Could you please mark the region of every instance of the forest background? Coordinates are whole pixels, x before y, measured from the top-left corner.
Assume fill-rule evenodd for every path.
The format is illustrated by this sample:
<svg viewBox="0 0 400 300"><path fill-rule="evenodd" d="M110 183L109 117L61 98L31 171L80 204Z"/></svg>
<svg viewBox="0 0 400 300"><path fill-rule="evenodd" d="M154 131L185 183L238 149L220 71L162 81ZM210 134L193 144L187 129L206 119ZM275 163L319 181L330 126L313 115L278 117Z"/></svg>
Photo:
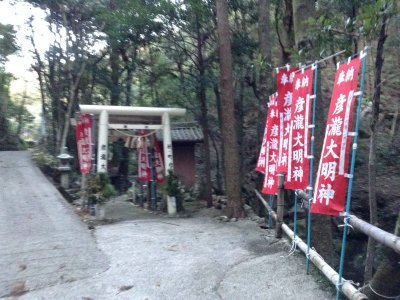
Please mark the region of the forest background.
<svg viewBox="0 0 400 300"><path fill-rule="evenodd" d="M262 176L254 171L264 128L268 96L275 92L275 67L287 64L308 64L342 50L346 53L320 64L317 100L316 154L321 151L323 136L336 64L368 46L364 96L361 117L361 127L354 184L352 210L354 214L387 231L398 233L400 225L400 176L399 172L400 136L398 127L399 103L399 73L400 23L397 0L344 0L340 1L328 0L201 0L60 0L56 1L30 0L24 2L44 10L51 36L46 52L39 51L37 36L33 23L35 15L27 21L30 31L26 38L30 42L34 61L30 69L36 73L39 89L39 100L26 93L16 96L10 95L9 89L13 76L5 71L6 58L19 51L12 25L0 24L0 149L9 150L23 147L23 134L32 123L33 117L26 108L27 103L35 100L40 102L41 120L40 130L31 129L30 137L39 141L40 146L52 155L57 155L65 146L73 152L75 148L75 138L68 122L81 104L101 104L139 106L183 107L188 110L187 121L198 121L203 131L205 140L202 144L203 180L202 199L212 205L212 194L228 194L228 213L229 217L244 217L243 203L249 203L257 213L264 213L254 194L254 188L260 188ZM344 275L364 283L382 276L392 279L384 289L390 294L400 294L400 283L393 280L400 271L399 257L357 233L352 231L349 237L348 257ZM325 259L333 265L337 265L340 248L340 219L316 214L313 218L312 243ZM290 211L293 204L290 196L284 211ZM285 220L290 223L291 216L288 212Z"/></svg>

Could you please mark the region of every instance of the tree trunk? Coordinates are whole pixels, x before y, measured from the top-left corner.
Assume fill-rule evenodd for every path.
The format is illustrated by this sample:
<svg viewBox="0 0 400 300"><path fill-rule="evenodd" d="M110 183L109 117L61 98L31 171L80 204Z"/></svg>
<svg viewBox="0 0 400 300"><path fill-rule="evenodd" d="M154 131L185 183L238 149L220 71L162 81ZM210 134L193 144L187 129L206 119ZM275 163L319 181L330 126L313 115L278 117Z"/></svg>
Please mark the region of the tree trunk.
<svg viewBox="0 0 400 300"><path fill-rule="evenodd" d="M0 138L2 139L8 135L7 113L7 106L8 98L7 85L8 87L7 79L7 75L1 72L0 73Z"/></svg>
<svg viewBox="0 0 400 300"><path fill-rule="evenodd" d="M119 56L117 51L118 50L113 47L111 48L110 57L111 78L111 85L110 89L111 97L111 105L118 105L119 103L119 98L120 90L119 85L120 75L119 60Z"/></svg>
<svg viewBox="0 0 400 300"><path fill-rule="evenodd" d="M369 284L364 287L362 292L371 300L375 300L385 299L385 297L380 297L377 293L381 295L386 296L386 299L397 299L400 294L400 263L398 263L400 260L400 255L390 248L385 248L385 256L378 268ZM398 217L396 224L394 233L396 236L400 236L400 211Z"/></svg>
<svg viewBox="0 0 400 300"><path fill-rule="evenodd" d="M234 109L234 96L232 82L233 82L232 69L232 59L230 37L230 30L228 8L228 4L226 0L216 0L217 16L217 27L219 46L220 80L221 92L221 99L222 133L224 153L225 177L226 188L228 200L227 213L229 217L244 217L243 202L241 195L241 188L239 184L240 180L239 165L239 159Z"/></svg>
<svg viewBox="0 0 400 300"><path fill-rule="evenodd" d="M386 32L387 26L387 15L384 13L382 17L382 22L378 40L375 64L375 69L374 92L372 104L372 118L370 127L371 133L370 139L369 160L368 166L369 172L368 182L369 196L370 222L372 225L377 226L377 212L376 189L376 148L377 142L378 126L380 107L381 85L381 81L382 69L384 61L383 57L384 51L384 46L387 36ZM367 250L364 275L364 282L368 282L372 278L373 270L373 265L375 253L375 240L370 237L368 240Z"/></svg>
<svg viewBox="0 0 400 300"><path fill-rule="evenodd" d="M21 133L23 124L23 114L27 98L28 98L27 94L26 85L25 86L22 98L20 105L18 114L17 119L17 128L16 135L19 137Z"/></svg>
<svg viewBox="0 0 400 300"><path fill-rule="evenodd" d="M206 68L204 59L203 54L203 36L198 18L196 14L196 35L197 65L199 73L199 80L196 88L197 90L197 97L200 103L200 108L201 112L200 121L202 128L204 137L203 144L203 150L205 166L204 172L205 178L205 189L204 194L207 205L207 207L212 207L212 193L211 170L210 147L210 130L208 120L208 111L206 93L206 83L205 72Z"/></svg>
<svg viewBox="0 0 400 300"><path fill-rule="evenodd" d="M295 44L293 33L293 19L292 0L286 0L282 1L279 1L279 3L276 7L275 12L275 19L276 31L278 35L279 44L281 49L281 63L284 64L289 63L290 59L291 50L292 50Z"/></svg>
<svg viewBox="0 0 400 300"><path fill-rule="evenodd" d="M261 145L265 126L265 121L269 96L274 93L272 86L272 58L271 49L270 18L270 11L271 5L270 0L259 0L259 11L258 34L259 46L262 57L262 67L259 76L259 91L258 116L257 137L258 145ZM257 186L261 187L263 180L263 174L259 173L257 179Z"/></svg>
<svg viewBox="0 0 400 300"><path fill-rule="evenodd" d="M211 134L210 137L215 153L216 157L216 176L217 193L223 194L224 190L223 187L221 169L221 161L218 146L217 144L215 135Z"/></svg>
<svg viewBox="0 0 400 300"><path fill-rule="evenodd" d="M303 50L308 50L311 46L309 36L309 27L306 22L308 17L313 17L315 12L315 0L292 0L293 14L294 33L295 43L296 48L298 51Z"/></svg>

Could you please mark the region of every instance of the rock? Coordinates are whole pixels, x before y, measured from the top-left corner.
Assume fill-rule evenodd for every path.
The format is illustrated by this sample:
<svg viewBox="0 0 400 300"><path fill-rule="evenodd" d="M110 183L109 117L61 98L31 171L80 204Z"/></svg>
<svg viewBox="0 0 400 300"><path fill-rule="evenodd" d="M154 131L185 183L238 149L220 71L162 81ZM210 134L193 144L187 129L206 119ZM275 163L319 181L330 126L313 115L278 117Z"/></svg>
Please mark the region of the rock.
<svg viewBox="0 0 400 300"><path fill-rule="evenodd" d="M264 224L266 222L264 217L263 217L259 218L260 219L256 222L259 224Z"/></svg>
<svg viewBox="0 0 400 300"><path fill-rule="evenodd" d="M252 211L252 210L251 206L250 206L246 204L244 205L244 209L246 213L250 211Z"/></svg>
<svg viewBox="0 0 400 300"><path fill-rule="evenodd" d="M229 221L229 218L226 216L219 216L215 218L220 221L227 222Z"/></svg>
<svg viewBox="0 0 400 300"><path fill-rule="evenodd" d="M232 218L231 217L230 222L236 222L239 220L236 218Z"/></svg>
<svg viewBox="0 0 400 300"><path fill-rule="evenodd" d="M255 215L256 216L252 216L251 219L251 221L258 222L260 219L260 217L259 217Z"/></svg>

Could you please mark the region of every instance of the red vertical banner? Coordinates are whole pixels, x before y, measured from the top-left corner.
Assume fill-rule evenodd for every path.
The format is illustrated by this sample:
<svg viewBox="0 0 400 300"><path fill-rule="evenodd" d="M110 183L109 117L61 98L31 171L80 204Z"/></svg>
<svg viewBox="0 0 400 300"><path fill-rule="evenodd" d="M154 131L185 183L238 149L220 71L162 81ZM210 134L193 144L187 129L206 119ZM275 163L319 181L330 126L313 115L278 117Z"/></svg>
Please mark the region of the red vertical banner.
<svg viewBox="0 0 400 300"><path fill-rule="evenodd" d="M263 134L263 139L259 156L256 167L256 171L263 173L264 173L265 169L266 153L267 136L268 124L268 119L269 121L268 114L269 111L268 110L265 125L264 136ZM271 96L269 101L270 103L271 102ZM269 102L268 106L270 106L270 104Z"/></svg>
<svg viewBox="0 0 400 300"><path fill-rule="evenodd" d="M351 143L351 134L349 131L352 127L353 109L355 98L355 94L358 84L358 74L362 58L358 57L339 66L336 72L335 81L327 120L324 142L318 169L313 200L311 208L311 213L317 213L338 216L344 209L348 183L349 158Z"/></svg>
<svg viewBox="0 0 400 300"><path fill-rule="evenodd" d="M268 111L267 124L266 126L267 130L266 134L265 153L264 180L263 184L262 193L267 194L273 194L277 193L278 186L277 177L277 165L278 161L279 141L279 125L278 100L278 96L279 95L275 94L269 97L269 107Z"/></svg>
<svg viewBox="0 0 400 300"><path fill-rule="evenodd" d="M138 180L141 182L149 182L150 180L150 174L149 159L147 143L147 138L143 137L138 138L140 139L138 146Z"/></svg>
<svg viewBox="0 0 400 300"><path fill-rule="evenodd" d="M160 183L164 181L164 165L160 148L159 144L155 135L154 136L154 164L156 177L157 183L158 181Z"/></svg>
<svg viewBox="0 0 400 300"><path fill-rule="evenodd" d="M89 174L92 166L92 116L89 114L83 114L76 120L76 137L78 154L80 169L81 174Z"/></svg>
<svg viewBox="0 0 400 300"><path fill-rule="evenodd" d="M290 127L288 151L288 160L287 173L285 185L285 189L304 189L308 187L309 183L309 171L310 139L311 131L309 127L311 121L312 111L313 76L314 71L312 68L308 68L308 69L296 72L293 81L293 86Z"/></svg>
<svg viewBox="0 0 400 300"><path fill-rule="evenodd" d="M279 148L278 159L277 172L287 172L288 160L289 135L290 133L290 123L292 112L292 93L293 79L295 74L294 72L298 70L297 66L292 68L278 70L277 77L278 104L279 118Z"/></svg>

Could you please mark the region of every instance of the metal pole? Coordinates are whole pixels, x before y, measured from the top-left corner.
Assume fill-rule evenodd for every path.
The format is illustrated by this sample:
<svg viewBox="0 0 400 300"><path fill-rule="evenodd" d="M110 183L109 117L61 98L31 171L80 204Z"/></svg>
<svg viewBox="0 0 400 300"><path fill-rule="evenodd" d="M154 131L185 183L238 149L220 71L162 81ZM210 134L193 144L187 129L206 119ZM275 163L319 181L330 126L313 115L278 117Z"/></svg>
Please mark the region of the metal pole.
<svg viewBox="0 0 400 300"><path fill-rule="evenodd" d="M277 208L277 221L275 227L275 237L277 238L281 238L282 236L283 212L284 214L284 181L285 173L282 172L278 174L278 187Z"/></svg>
<svg viewBox="0 0 400 300"><path fill-rule="evenodd" d="M353 138L352 155L351 159L350 172L347 194L346 205L346 209L344 219L342 243L340 260L339 275L339 279L337 287L336 299L339 300L340 298L342 283L343 285L342 279L344 264L345 253L347 237L348 223L349 216L351 204L351 199L353 178L355 166L356 154L357 150L358 134L360 119L361 108L364 86L364 82L366 62L366 47L360 54L360 56L363 60L361 74L360 93L358 97L358 102L356 120L354 131L356 133Z"/></svg>
<svg viewBox="0 0 400 300"><path fill-rule="evenodd" d="M295 71L292 73L296 73L300 71L301 71L301 69L304 69L312 66L316 64L320 63L337 56L344 53L347 50L342 50L340 51L328 56L316 61L312 64L310 65L306 65L300 68L300 70ZM286 65L284 66L278 67L276 68L277 70L282 69L286 69L288 65Z"/></svg>
<svg viewBox="0 0 400 300"><path fill-rule="evenodd" d="M296 242L297 225L297 211L298 195L296 191L295 190L294 207L294 225L293 229L294 235L293 241Z"/></svg>
<svg viewBox="0 0 400 300"><path fill-rule="evenodd" d="M148 152L149 154L150 175L150 189L151 197L150 195L151 201L151 209L155 210L157 209L156 194L156 182L155 178L154 161L154 147L151 146Z"/></svg>
<svg viewBox="0 0 400 300"><path fill-rule="evenodd" d="M271 228L272 228L272 212L270 211L268 211L268 227ZM272 209L273 201L273 195L269 195L269 201L268 199L269 205Z"/></svg>
<svg viewBox="0 0 400 300"><path fill-rule="evenodd" d="M308 199L309 203L308 207L307 230L307 244L306 265L306 273L309 274L309 263L311 236L311 203L310 199L312 198L313 192L313 173L314 153L315 127L316 105L316 101L318 74L318 69L317 65L313 65L314 71L314 75L312 103L312 125L311 123L312 132L311 130L310 160L309 187L308 188Z"/></svg>

